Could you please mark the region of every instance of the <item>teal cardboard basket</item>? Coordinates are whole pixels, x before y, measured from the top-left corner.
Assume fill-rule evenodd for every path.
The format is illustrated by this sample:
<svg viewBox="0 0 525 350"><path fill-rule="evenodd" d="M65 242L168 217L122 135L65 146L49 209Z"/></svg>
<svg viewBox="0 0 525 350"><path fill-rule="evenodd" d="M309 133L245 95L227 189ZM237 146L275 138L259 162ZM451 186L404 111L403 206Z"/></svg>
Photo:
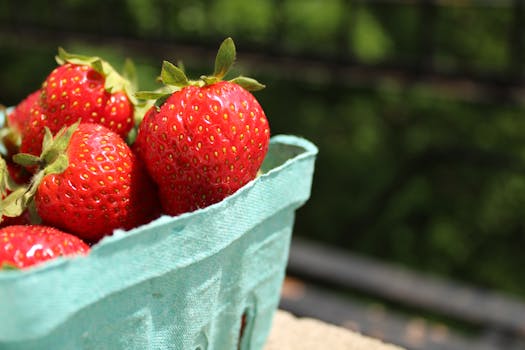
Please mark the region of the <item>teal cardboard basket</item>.
<svg viewBox="0 0 525 350"><path fill-rule="evenodd" d="M270 330L273 316L278 306L288 255L295 212L309 198L317 148L307 140L292 136L279 135L272 138L262 175L220 203L176 217L162 217L151 223L126 232L119 231L97 243L87 257L60 258L28 270L0 272L0 349L54 349L138 350L153 349L213 350L262 349ZM239 338L243 314L246 320L242 338Z"/></svg>

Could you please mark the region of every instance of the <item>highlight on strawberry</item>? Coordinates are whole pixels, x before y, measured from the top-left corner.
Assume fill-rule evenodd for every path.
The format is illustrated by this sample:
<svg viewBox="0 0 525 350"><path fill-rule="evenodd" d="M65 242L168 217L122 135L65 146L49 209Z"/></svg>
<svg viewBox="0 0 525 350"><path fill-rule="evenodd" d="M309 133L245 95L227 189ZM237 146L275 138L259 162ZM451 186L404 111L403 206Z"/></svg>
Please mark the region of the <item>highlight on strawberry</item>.
<svg viewBox="0 0 525 350"><path fill-rule="evenodd" d="M84 255L89 253L90 247L81 240L73 235L64 232L52 227L37 225L13 225L0 229L0 271L6 269L24 269L61 256Z"/></svg>
<svg viewBox="0 0 525 350"><path fill-rule="evenodd" d="M189 80L182 68L164 61L159 79L168 87L168 92L139 92L135 95L140 99L156 99L156 104L148 110L138 128L138 132L134 147L160 190L159 194L164 214L175 215L205 207L217 202L236 191L255 178L268 149L270 132L266 115L258 102L251 92L265 87L254 79L241 76L230 80L223 80L235 61L236 51L233 39L227 38L220 46L215 61L215 68L212 75L204 75L196 80Z"/></svg>

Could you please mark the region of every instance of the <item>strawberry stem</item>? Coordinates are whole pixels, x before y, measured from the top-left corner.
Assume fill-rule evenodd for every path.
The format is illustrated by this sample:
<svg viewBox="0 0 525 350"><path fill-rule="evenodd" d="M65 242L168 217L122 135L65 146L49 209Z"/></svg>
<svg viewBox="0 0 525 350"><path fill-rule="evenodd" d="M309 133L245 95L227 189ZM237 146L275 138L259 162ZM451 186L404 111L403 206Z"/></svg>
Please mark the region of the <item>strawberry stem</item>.
<svg viewBox="0 0 525 350"><path fill-rule="evenodd" d="M189 80L185 73L183 65L181 63L177 66L167 61L163 61L161 72L158 80L171 88L149 92L147 91L140 91L135 93L135 97L142 100L156 100L155 105L160 106L172 93L190 85L201 87L214 84L223 80L228 73L235 62L236 58L236 50L234 42L232 38L228 36L221 44L216 55L215 62L214 71L212 75L203 75L197 80ZM257 91L262 89L266 86L254 79L242 76L239 76L229 81L239 85L249 91Z"/></svg>
<svg viewBox="0 0 525 350"><path fill-rule="evenodd" d="M241 76L235 78L230 80L230 82L235 83L239 85L245 89L249 91L257 91L261 90L265 88L265 85L260 83L256 80L252 78Z"/></svg>
<svg viewBox="0 0 525 350"><path fill-rule="evenodd" d="M21 186L14 181L9 172L7 163L3 157L0 157L0 195L2 198L6 195L11 191L14 191L20 187Z"/></svg>

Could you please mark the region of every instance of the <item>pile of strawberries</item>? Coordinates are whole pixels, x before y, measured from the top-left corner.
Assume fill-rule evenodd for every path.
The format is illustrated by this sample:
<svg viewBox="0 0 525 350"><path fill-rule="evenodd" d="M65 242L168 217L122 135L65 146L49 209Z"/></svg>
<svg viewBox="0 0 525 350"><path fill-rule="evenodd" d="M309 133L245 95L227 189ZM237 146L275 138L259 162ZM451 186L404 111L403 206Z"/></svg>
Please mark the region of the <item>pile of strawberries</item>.
<svg viewBox="0 0 525 350"><path fill-rule="evenodd" d="M116 229L128 230L147 223L162 215L174 216L219 202L256 177L268 149L269 125L261 106L250 92L265 87L253 79L241 76L230 80L224 80L235 59L235 45L230 37L220 45L212 75L190 81L182 69L164 60L160 76L164 86L155 92L138 92L132 77L132 66L128 64L123 75L101 58L75 55L59 49L57 61L60 65L49 74L38 91L32 93L8 114L5 126L0 133L5 150L0 161L1 226L0 231L0 268L24 268L61 255L87 254L91 246Z"/></svg>

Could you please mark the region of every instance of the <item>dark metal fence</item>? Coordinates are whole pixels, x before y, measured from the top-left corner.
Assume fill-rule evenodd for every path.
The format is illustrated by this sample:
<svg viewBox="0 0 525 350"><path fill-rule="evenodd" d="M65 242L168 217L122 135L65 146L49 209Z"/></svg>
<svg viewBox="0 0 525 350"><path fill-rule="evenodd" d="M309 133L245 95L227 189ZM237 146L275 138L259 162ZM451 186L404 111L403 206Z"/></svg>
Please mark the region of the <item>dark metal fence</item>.
<svg viewBox="0 0 525 350"><path fill-rule="evenodd" d="M295 47L291 47L289 33L294 26L283 13L290 0L272 0L273 12L270 25L272 29L263 39L255 40L238 30L236 40L246 53L251 52L258 62L284 63L283 71L295 66L294 72L305 66L323 70L340 82L340 72L351 74L357 83L386 75L409 81L417 80L466 85L477 91L488 91L494 95L516 98L512 88L523 87L525 66L525 33L523 26L525 15L525 0L473 0L465 1L441 0L342 0L338 3L341 11L333 34L325 45L303 43ZM45 42L58 43L68 39L79 39L98 43L101 39L119 46L139 50L142 54L158 56L174 49L186 48L193 50L214 49L224 34L219 28L212 28L206 33L194 33L182 30L176 31L168 29L178 25L168 9L178 6L171 1L159 0L150 1L152 7L157 8L156 30L140 31L134 27L133 18L120 9L127 6L125 1L111 0L98 3L96 13L90 13L82 7L72 7L66 2L57 2L51 9L28 16L37 1L20 2L15 0L3 0L5 16L0 15L0 34L5 37L18 38L27 42ZM505 42L506 62L494 71L471 68L468 64L444 68L437 64L443 38L438 40L438 26L443 13L452 9L475 10L482 8L505 10L510 16L505 22L504 34L500 39ZM372 63L359 57L352 42L356 19L360 14L360 8L364 7L387 15L400 6L410 9L416 21L409 34L412 47L405 47ZM457 31L470 31L466 24ZM217 16L213 12L207 16ZM462 57L455 57L460 62Z"/></svg>

